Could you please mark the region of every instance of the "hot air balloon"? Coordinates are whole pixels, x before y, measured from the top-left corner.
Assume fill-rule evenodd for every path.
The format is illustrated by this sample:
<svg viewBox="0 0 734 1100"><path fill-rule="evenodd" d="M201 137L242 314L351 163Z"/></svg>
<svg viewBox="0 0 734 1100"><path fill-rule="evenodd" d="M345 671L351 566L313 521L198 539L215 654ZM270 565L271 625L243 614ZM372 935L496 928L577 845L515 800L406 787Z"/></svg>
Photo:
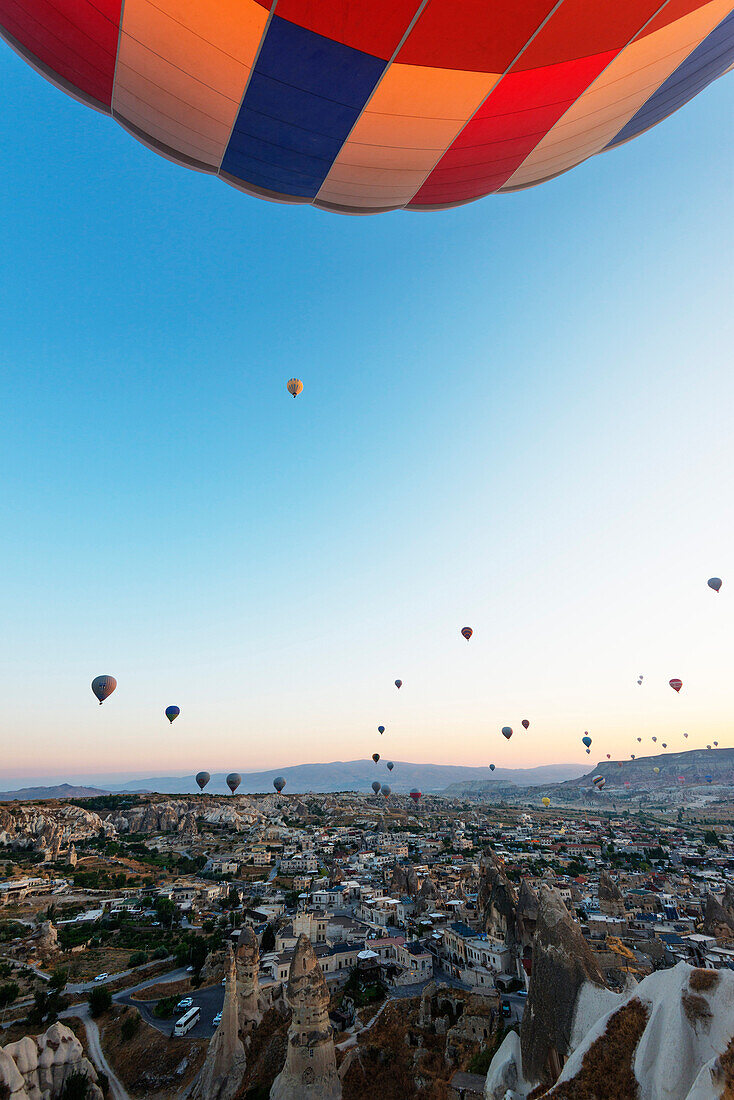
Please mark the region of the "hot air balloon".
<svg viewBox="0 0 734 1100"><path fill-rule="evenodd" d="M651 739L653 743L656 743L657 741L657 737L653 735Z"/></svg>
<svg viewBox="0 0 734 1100"><path fill-rule="evenodd" d="M394 681L396 688L399 689L402 687L402 680L398 679Z"/></svg>
<svg viewBox="0 0 734 1100"><path fill-rule="evenodd" d="M474 630L470 627L466 626L461 629L461 633L464 638L468 641L472 636Z"/></svg>
<svg viewBox="0 0 734 1100"><path fill-rule="evenodd" d="M410 792L410 796L416 805L422 796L422 792L417 788L413 788Z"/></svg>
<svg viewBox="0 0 734 1100"><path fill-rule="evenodd" d="M490 771L494 772L495 768L495 763L494 765L493 763L489 765Z"/></svg>
<svg viewBox="0 0 734 1100"><path fill-rule="evenodd" d="M375 779L371 785L374 793L376 794L380 791L381 787L381 783Z"/></svg>
<svg viewBox="0 0 734 1100"><path fill-rule="evenodd" d="M303 384L301 380L296 378L291 378L287 383L287 391L295 398L303 391Z"/></svg>
<svg viewBox="0 0 734 1100"><path fill-rule="evenodd" d="M180 713L180 707L173 705L166 708L165 715L168 719L171 724L178 717Z"/></svg>
<svg viewBox="0 0 734 1100"><path fill-rule="evenodd" d="M636 757L633 753L631 756L631 760L635 761Z"/></svg>
<svg viewBox="0 0 734 1100"><path fill-rule="evenodd" d="M729 69L734 58L721 5L636 3L620 7L612 21L604 4L581 8L573 19L554 1L497 6L372 0L370 4L291 0L281 14L262 0L155 6L164 18L154 18L135 3L17 0L0 6L0 31L32 67L71 96L108 115L150 149L186 167L217 176L248 195L279 202L311 205L339 213L366 214L398 209L432 211L457 206L491 194L530 187L647 131Z"/></svg>
<svg viewBox="0 0 734 1100"><path fill-rule="evenodd" d="M711 744L707 744L706 747L707 750L711 750L712 747Z"/></svg>
<svg viewBox="0 0 734 1100"><path fill-rule="evenodd" d="M625 788L629 789L631 785L630 782L631 781L625 781L624 784Z"/></svg>
<svg viewBox="0 0 734 1100"><path fill-rule="evenodd" d="M680 775L676 778L679 784L684 784L685 780L684 776Z"/></svg>
<svg viewBox="0 0 734 1100"><path fill-rule="evenodd" d="M109 675L101 675L94 678L91 685L92 692L98 700L100 705L113 693L117 686L117 682L115 678Z"/></svg>
<svg viewBox="0 0 734 1100"><path fill-rule="evenodd" d="M679 678L674 678L669 681L669 685L677 692L681 692L680 691L682 687L682 682Z"/></svg>
<svg viewBox="0 0 734 1100"><path fill-rule="evenodd" d="M509 740L512 736L513 731L511 727L506 726L501 729L502 734L505 738Z"/></svg>
<svg viewBox="0 0 734 1100"><path fill-rule="evenodd" d="M715 577L711 577L707 582L708 586L712 589L718 593L721 588L722 584L722 579Z"/></svg>
<svg viewBox="0 0 734 1100"><path fill-rule="evenodd" d="M592 740L588 733L581 738L582 742L588 749L592 743Z"/></svg>
<svg viewBox="0 0 734 1100"><path fill-rule="evenodd" d="M528 719L523 719L521 724L526 731L529 727L530 723Z"/></svg>
<svg viewBox="0 0 734 1100"><path fill-rule="evenodd" d="M662 748L667 748L667 743L662 742Z"/></svg>
<svg viewBox="0 0 734 1100"><path fill-rule="evenodd" d="M687 732L683 734L683 737L686 739L688 739L688 734Z"/></svg>
<svg viewBox="0 0 734 1100"><path fill-rule="evenodd" d="M283 776L278 776L273 779L273 786L278 793L282 793L283 790L286 785L286 780Z"/></svg>
<svg viewBox="0 0 734 1100"><path fill-rule="evenodd" d="M611 754L607 753L606 755L607 759L611 759Z"/></svg>
<svg viewBox="0 0 734 1100"><path fill-rule="evenodd" d="M642 738L641 737L637 737L637 740L640 744L642 740Z"/></svg>
<svg viewBox="0 0 734 1100"><path fill-rule="evenodd" d="M592 779L592 783L596 786L604 782L603 776L596 774Z"/></svg>
<svg viewBox="0 0 734 1100"><path fill-rule="evenodd" d="M718 747L718 741L714 741L713 743L714 747Z"/></svg>
<svg viewBox="0 0 734 1100"><path fill-rule="evenodd" d="M544 796L541 800L543 805L547 808L550 804L550 798L546 796Z"/></svg>
<svg viewBox="0 0 734 1100"><path fill-rule="evenodd" d="M706 774L705 779L708 784L711 784L712 782L712 777L711 775L707 775Z"/></svg>
<svg viewBox="0 0 734 1100"><path fill-rule="evenodd" d="M386 765L389 771L392 771L394 767L394 763L392 761L388 761Z"/></svg>
<svg viewBox="0 0 734 1100"><path fill-rule="evenodd" d="M238 773L228 773L226 779L226 783L233 795L242 781L242 776Z"/></svg>
<svg viewBox="0 0 734 1100"><path fill-rule="evenodd" d="M201 771L195 776L195 780L201 791L204 789L209 782L211 777L209 773L205 771Z"/></svg>
<svg viewBox="0 0 734 1100"><path fill-rule="evenodd" d="M387 799L391 793L391 787L386 784L382 784L382 792L383 796Z"/></svg>
<svg viewBox="0 0 734 1100"><path fill-rule="evenodd" d="M385 727L381 725L382 726L378 726L378 731L380 734L380 735L384 734L385 730Z"/></svg>
<svg viewBox="0 0 734 1100"><path fill-rule="evenodd" d="M660 768L656 766L656 767L653 768L653 770L655 774L659 774L660 770Z"/></svg>
<svg viewBox="0 0 734 1100"><path fill-rule="evenodd" d="M373 763L378 763L381 756L377 753L372 754Z"/></svg>

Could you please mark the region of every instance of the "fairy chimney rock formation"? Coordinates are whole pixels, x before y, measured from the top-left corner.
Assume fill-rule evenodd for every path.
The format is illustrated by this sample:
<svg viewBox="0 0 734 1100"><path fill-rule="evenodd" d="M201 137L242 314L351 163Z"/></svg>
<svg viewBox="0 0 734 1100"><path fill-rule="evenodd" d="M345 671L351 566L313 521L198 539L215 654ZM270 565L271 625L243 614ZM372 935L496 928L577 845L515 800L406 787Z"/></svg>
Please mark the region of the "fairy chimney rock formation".
<svg viewBox="0 0 734 1100"><path fill-rule="evenodd" d="M570 915L559 892L554 888L544 885L540 889L537 929L533 947L533 966L527 1002L521 1028L522 1071L527 1080L552 1084L556 1079L570 1051L572 1028L579 992L589 982L603 990L607 988L595 954L585 940L577 923Z"/></svg>
<svg viewBox="0 0 734 1100"><path fill-rule="evenodd" d="M263 1014L259 1006L259 950L257 937L251 927L245 925L240 932L236 954L236 964L239 992L239 1022L240 1030L245 1033L260 1022Z"/></svg>
<svg viewBox="0 0 734 1100"><path fill-rule="evenodd" d="M516 919L516 930L517 938L523 946L531 945L537 925L539 902L538 895L530 885L527 879L523 878L520 888L517 906Z"/></svg>
<svg viewBox="0 0 734 1100"><path fill-rule="evenodd" d="M490 850L482 859L480 869L480 881L478 895L478 905L483 915L485 931L497 938L512 946L516 943L517 894L514 887L507 877L499 858Z"/></svg>
<svg viewBox="0 0 734 1100"><path fill-rule="evenodd" d="M341 1084L337 1071L333 1033L328 1014L329 996L320 967L310 940L303 934L299 937L291 965L286 997L293 1013L288 1032L288 1046L285 1066L272 1084L269 1100L341 1100L342 1094Z"/></svg>
<svg viewBox="0 0 734 1100"><path fill-rule="evenodd" d="M620 917L624 916L626 911L623 896L618 886L603 869L600 874L598 892L599 907L602 913L609 916Z"/></svg>
<svg viewBox="0 0 734 1100"><path fill-rule="evenodd" d="M99 1086L96 1071L86 1057L79 1039L69 1028L57 1021L45 1032L37 1037L25 1036L17 1041L0 1048L0 1095L5 1095L11 1100L55 1100L62 1095L66 1081L73 1075L83 1075L87 1077L87 1100L103 1100L103 1093Z"/></svg>
<svg viewBox="0 0 734 1100"><path fill-rule="evenodd" d="M236 1095L242 1084L246 1068L246 1051L239 1034L239 1011L237 985L237 968L234 954L230 946L228 954L225 994L221 1021L209 1045L206 1058L192 1095L195 1100L229 1100Z"/></svg>
<svg viewBox="0 0 734 1100"><path fill-rule="evenodd" d="M729 909L717 899L715 895L709 892L706 896L706 903L704 917L704 933L722 941L727 941L734 938L734 909ZM725 892L724 901L728 900Z"/></svg>

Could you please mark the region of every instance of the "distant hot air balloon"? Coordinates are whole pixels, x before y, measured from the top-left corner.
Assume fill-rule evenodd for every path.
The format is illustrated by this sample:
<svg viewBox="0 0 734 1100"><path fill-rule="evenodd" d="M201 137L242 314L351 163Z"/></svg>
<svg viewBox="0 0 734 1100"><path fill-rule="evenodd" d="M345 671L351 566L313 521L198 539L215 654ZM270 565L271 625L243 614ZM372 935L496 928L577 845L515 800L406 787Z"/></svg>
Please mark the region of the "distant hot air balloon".
<svg viewBox="0 0 734 1100"><path fill-rule="evenodd" d="M624 784L625 788L629 789L631 785L629 780L627 781L625 781Z"/></svg>
<svg viewBox="0 0 734 1100"><path fill-rule="evenodd" d="M634 761L636 758L635 754L632 754L630 759Z"/></svg>
<svg viewBox="0 0 734 1100"><path fill-rule="evenodd" d="M372 754L373 763L378 763L381 756L377 753Z"/></svg>
<svg viewBox="0 0 734 1100"><path fill-rule="evenodd" d="M711 750L712 747L711 744L707 744L706 747L707 750Z"/></svg>
<svg viewBox="0 0 734 1100"><path fill-rule="evenodd" d="M410 792L410 796L416 805L419 801L422 796L422 792L417 788L413 788Z"/></svg>
<svg viewBox="0 0 734 1100"><path fill-rule="evenodd" d="M706 774L705 779L708 784L711 784L712 782L712 777L711 775L707 775Z"/></svg>
<svg viewBox="0 0 734 1100"><path fill-rule="evenodd" d="M283 790L286 785L286 780L283 776L278 776L273 779L273 786L278 793L282 793Z"/></svg>
<svg viewBox="0 0 734 1100"><path fill-rule="evenodd" d="M205 771L201 771L195 776L195 780L201 791L204 789L209 782L211 777L209 773Z"/></svg>
<svg viewBox="0 0 734 1100"><path fill-rule="evenodd" d="M592 740L588 733L581 738L583 744L588 748L592 745Z"/></svg>
<svg viewBox="0 0 734 1100"><path fill-rule="evenodd" d="M466 626L461 629L461 633L467 641L472 637L473 631L471 627Z"/></svg>
<svg viewBox="0 0 734 1100"><path fill-rule="evenodd" d="M637 740L640 744L642 740L642 738L641 737L637 737Z"/></svg>
<svg viewBox="0 0 734 1100"><path fill-rule="evenodd" d="M381 725L382 726L378 726L378 731L381 735L384 734L385 730L385 727Z"/></svg>
<svg viewBox="0 0 734 1100"><path fill-rule="evenodd" d="M656 766L656 767L653 768L653 770L655 774L659 774L660 770L660 768Z"/></svg>
<svg viewBox="0 0 734 1100"><path fill-rule="evenodd" d="M621 760L617 762L619 768L623 767L623 763Z"/></svg>
<svg viewBox="0 0 734 1100"><path fill-rule="evenodd" d="M714 741L713 743L714 747L718 747L718 741Z"/></svg>
<svg viewBox="0 0 734 1100"><path fill-rule="evenodd" d="M300 379L292 378L287 383L287 391L295 398L303 391L303 384Z"/></svg>
<svg viewBox="0 0 734 1100"><path fill-rule="evenodd" d="M607 759L611 759L611 754L607 753L606 755Z"/></svg>
<svg viewBox="0 0 734 1100"><path fill-rule="evenodd" d="M489 765L490 771L494 772L495 768L495 764L493 763Z"/></svg>
<svg viewBox="0 0 734 1100"><path fill-rule="evenodd" d="M115 678L109 675L101 675L94 678L91 685L92 692L98 700L100 705L113 693L117 686L117 682Z"/></svg>
<svg viewBox="0 0 734 1100"><path fill-rule="evenodd" d="M547 808L550 804L550 798L546 796L544 796L541 800L543 805Z"/></svg>
<svg viewBox="0 0 734 1100"><path fill-rule="evenodd" d="M679 784L684 784L685 780L684 776L681 775L677 777L677 779Z"/></svg>
<svg viewBox="0 0 734 1100"><path fill-rule="evenodd" d="M386 800L391 793L391 787L386 784L382 784L382 793Z"/></svg>
<svg viewBox="0 0 734 1100"><path fill-rule="evenodd" d="M653 735L651 739L653 743L657 742L657 737Z"/></svg>
<svg viewBox="0 0 734 1100"><path fill-rule="evenodd" d="M226 779L226 783L233 795L242 781L242 776L238 773L228 773Z"/></svg>
<svg viewBox="0 0 734 1100"><path fill-rule="evenodd" d="M596 786L604 782L603 776L596 774L592 779L592 783Z"/></svg>
<svg viewBox="0 0 734 1100"><path fill-rule="evenodd" d="M669 685L677 692L681 692L680 691L682 687L682 682L679 678L674 678L669 681Z"/></svg>
<svg viewBox="0 0 734 1100"><path fill-rule="evenodd" d="M662 742L662 748L667 748L667 743Z"/></svg>
<svg viewBox="0 0 734 1100"><path fill-rule="evenodd" d="M686 731L683 735L684 738L687 739L688 739L688 735L689 736L687 732Z"/></svg>
<svg viewBox="0 0 734 1100"><path fill-rule="evenodd" d="M165 715L168 719L171 724L179 716L180 712L180 708L178 706L172 705L167 707L165 711Z"/></svg>
<svg viewBox="0 0 734 1100"><path fill-rule="evenodd" d="M509 740L512 736L513 731L511 727L506 726L501 729L502 734L505 738Z"/></svg>
<svg viewBox="0 0 734 1100"><path fill-rule="evenodd" d="M712 589L718 593L721 588L722 584L722 579L715 577L711 577L707 582L708 586Z"/></svg>
<svg viewBox="0 0 734 1100"><path fill-rule="evenodd" d="M402 687L402 680L398 679L396 680L395 681L395 685L398 690Z"/></svg>
<svg viewBox="0 0 734 1100"><path fill-rule="evenodd" d="M380 791L381 787L381 783L375 779L371 785L374 793L376 794Z"/></svg>
<svg viewBox="0 0 734 1100"><path fill-rule="evenodd" d="M523 719L521 724L526 731L529 727L530 723L528 719Z"/></svg>
<svg viewBox="0 0 734 1100"><path fill-rule="evenodd" d="M392 761L388 761L386 765L389 771L392 771L394 767L394 763Z"/></svg>

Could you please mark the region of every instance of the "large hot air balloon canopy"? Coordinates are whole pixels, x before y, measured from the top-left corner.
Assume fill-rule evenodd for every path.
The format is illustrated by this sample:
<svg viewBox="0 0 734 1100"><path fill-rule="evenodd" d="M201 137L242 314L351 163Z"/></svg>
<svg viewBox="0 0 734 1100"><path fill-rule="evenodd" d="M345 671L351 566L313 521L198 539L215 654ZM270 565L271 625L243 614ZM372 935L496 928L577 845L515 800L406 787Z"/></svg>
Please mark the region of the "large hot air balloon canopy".
<svg viewBox="0 0 734 1100"><path fill-rule="evenodd" d="M458 205L492 193L519 190L554 177L591 156L629 140L659 122L727 70L734 60L734 23L729 0L614 0L527 0L509 5L505 0L304 0L155 0L0 0L0 32L34 67L68 93L115 118L131 134L162 155L185 166L216 175L248 193L276 201L310 204L336 212L364 214L400 208L425 211Z"/></svg>

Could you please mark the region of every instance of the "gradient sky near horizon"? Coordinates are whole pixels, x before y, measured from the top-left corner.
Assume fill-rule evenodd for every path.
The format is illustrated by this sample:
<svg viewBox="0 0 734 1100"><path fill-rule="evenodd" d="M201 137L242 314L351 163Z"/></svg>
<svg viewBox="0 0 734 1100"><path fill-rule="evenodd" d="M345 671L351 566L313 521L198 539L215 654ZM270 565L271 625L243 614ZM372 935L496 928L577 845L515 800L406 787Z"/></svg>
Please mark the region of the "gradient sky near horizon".
<svg viewBox="0 0 734 1100"><path fill-rule="evenodd" d="M24 777L243 770L382 754L405 760L518 767L585 759L579 738L589 729L593 759L627 756L654 734L674 748L732 743L732 630L734 618L732 219L731 77L723 78L650 133L539 188L441 213L349 218L263 202L158 158L106 119L60 93L1 46L2 248L0 415L1 505L0 788ZM99 672L117 676L118 692L100 709L88 685ZM305 391L293 402L284 385L295 374ZM162 713L171 702L183 712L172 728ZM711 574L725 579L719 596L705 586ZM499 733L505 723L519 730L508 744ZM667 684L674 675L685 681L679 696Z"/></svg>

